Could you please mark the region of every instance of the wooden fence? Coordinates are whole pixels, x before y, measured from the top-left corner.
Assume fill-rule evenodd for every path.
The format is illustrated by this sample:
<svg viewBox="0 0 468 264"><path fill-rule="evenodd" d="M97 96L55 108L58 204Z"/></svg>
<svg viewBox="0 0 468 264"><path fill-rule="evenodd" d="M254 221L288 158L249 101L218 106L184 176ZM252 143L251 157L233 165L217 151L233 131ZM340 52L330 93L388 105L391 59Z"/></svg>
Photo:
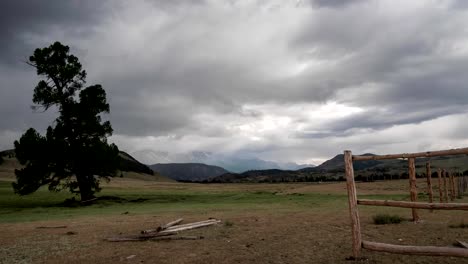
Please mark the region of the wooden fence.
<svg viewBox="0 0 468 264"><path fill-rule="evenodd" d="M468 203L448 203L449 198L447 189L449 189L451 194L450 198L455 197L455 182L453 174L440 169L438 171L438 175L440 203L433 203L432 185L430 164L426 163L426 172L429 198L429 202L417 202L416 174L415 163L415 158L468 154L468 148L457 149L428 152L384 155L364 156L353 156L351 151L347 150L344 153L345 172L347 184L349 210L351 221L353 249L353 255L354 259L359 259L362 248L370 250L392 253L416 255L443 256L468 257L468 249L449 247L419 246L406 246L380 243L362 240L360 223L358 205L389 206L395 207L412 208L413 221L420 221L417 209L444 210L468 210ZM357 199L357 195L354 177L353 161L396 159L402 158L408 159L408 170L410 185L410 192L411 202L403 201L379 200L371 200ZM464 176L458 178L458 196L463 195L460 190L465 191L468 182ZM444 190L441 189L443 177L443 182ZM460 185L465 186L460 189Z"/></svg>

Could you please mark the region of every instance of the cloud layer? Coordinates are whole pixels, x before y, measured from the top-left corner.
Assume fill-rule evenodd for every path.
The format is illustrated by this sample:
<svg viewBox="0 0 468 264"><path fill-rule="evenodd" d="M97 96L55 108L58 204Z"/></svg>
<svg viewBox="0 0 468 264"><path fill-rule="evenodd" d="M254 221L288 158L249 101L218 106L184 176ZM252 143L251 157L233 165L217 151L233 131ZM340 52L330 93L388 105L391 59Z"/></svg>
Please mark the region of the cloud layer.
<svg viewBox="0 0 468 264"><path fill-rule="evenodd" d="M345 149L351 149L355 152L375 152L382 153L425 150L466 146L467 140L462 131L467 117L468 77L464 70L468 68L467 30L468 12L462 1L327 1L122 1L3 1L0 31L3 40L0 45L0 108L2 116L0 127L0 148L12 147L11 139L30 126L44 129L56 113L38 114L30 111L32 90L37 80L32 69L22 63L36 47L43 47L56 40L69 44L88 72L88 83L101 83L107 91L111 107L110 119L116 132L111 139L128 152L151 150L178 153L201 151L259 158L276 161L293 161L303 163L318 163Z"/></svg>

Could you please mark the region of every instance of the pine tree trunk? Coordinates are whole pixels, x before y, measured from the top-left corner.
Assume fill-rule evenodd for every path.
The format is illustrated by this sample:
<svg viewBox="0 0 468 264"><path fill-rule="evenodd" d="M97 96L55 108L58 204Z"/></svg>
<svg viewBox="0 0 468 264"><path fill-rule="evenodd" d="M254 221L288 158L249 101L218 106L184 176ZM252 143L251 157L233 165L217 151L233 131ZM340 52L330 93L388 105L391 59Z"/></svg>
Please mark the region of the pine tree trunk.
<svg viewBox="0 0 468 264"><path fill-rule="evenodd" d="M94 194L91 187L91 183L89 180L89 176L81 175L77 175L77 180L78 182L81 199L81 201L87 201L91 199L95 198L93 194Z"/></svg>

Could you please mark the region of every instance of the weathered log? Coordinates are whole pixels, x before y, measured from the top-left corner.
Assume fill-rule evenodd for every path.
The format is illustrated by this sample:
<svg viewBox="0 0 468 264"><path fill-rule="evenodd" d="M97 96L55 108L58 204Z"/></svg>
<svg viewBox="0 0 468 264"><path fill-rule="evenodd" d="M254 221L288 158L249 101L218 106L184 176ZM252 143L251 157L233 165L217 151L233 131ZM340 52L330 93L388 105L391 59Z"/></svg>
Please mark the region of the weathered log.
<svg viewBox="0 0 468 264"><path fill-rule="evenodd" d="M165 233L158 233L139 235L131 236L119 237L115 237L107 238L104 240L111 242L116 242L135 241L143 241L159 237L166 236L174 235L177 233L175 232L167 232Z"/></svg>
<svg viewBox="0 0 468 264"><path fill-rule="evenodd" d="M163 234L172 232L176 232L194 229L212 225L222 222L220 220L216 220L211 222L206 222L202 223L194 224L186 226L175 226L159 232L158 234Z"/></svg>
<svg viewBox="0 0 468 264"><path fill-rule="evenodd" d="M410 191L410 195L412 203L417 201L417 191L416 182L415 163L415 159L413 158L409 158L408 161L408 171L409 175ZM418 209L412 208L412 218L414 222L418 222L420 219L417 210Z"/></svg>
<svg viewBox="0 0 468 264"><path fill-rule="evenodd" d="M456 240L456 243L460 246L464 248L468 249L468 243L458 240Z"/></svg>
<svg viewBox="0 0 468 264"><path fill-rule="evenodd" d="M354 156L351 158L355 161L374 160L394 159L403 158L410 158L427 157L444 156L451 155L468 154L468 148L461 148L459 149L444 150L438 151L433 151L425 152L413 153L391 154L387 155L359 156Z"/></svg>
<svg viewBox="0 0 468 264"><path fill-rule="evenodd" d="M345 173L347 186L348 200L349 208L349 212L351 220L352 235L353 243L353 255L354 259L358 259L360 257L361 247L361 237L360 222L357 204L357 196L354 177L354 172L352 156L352 152L347 149L344 153Z"/></svg>
<svg viewBox="0 0 468 264"><path fill-rule="evenodd" d="M468 210L468 203L435 203L413 202L402 201L384 200L373 200L361 199L356 202L360 205L383 206L397 207L408 208L426 209L445 210Z"/></svg>
<svg viewBox="0 0 468 264"><path fill-rule="evenodd" d="M221 220L213 219L208 219L210 220L205 220L197 222L188 223L181 225L179 225L166 228L170 230L176 228L187 227L191 226L196 225L207 223L210 223L219 221Z"/></svg>
<svg viewBox="0 0 468 264"><path fill-rule="evenodd" d="M59 226L39 226L35 228L40 229L54 229L63 228L67 228L67 226L63 225Z"/></svg>
<svg viewBox="0 0 468 264"><path fill-rule="evenodd" d="M182 222L183 220L183 218L180 218L176 220L160 226L155 229L143 230L142 229L141 234L144 234L158 232L164 230L168 228L176 225Z"/></svg>
<svg viewBox="0 0 468 264"><path fill-rule="evenodd" d="M153 241L170 240L195 240L204 239L204 237L202 236L169 236L165 237L157 237L149 239L149 240Z"/></svg>
<svg viewBox="0 0 468 264"><path fill-rule="evenodd" d="M82 204L88 204L97 200L99 199L96 197L91 199L86 200L79 202Z"/></svg>
<svg viewBox="0 0 468 264"><path fill-rule="evenodd" d="M467 257L468 257L468 251L467 249L448 247L422 246L409 246L389 244L374 242L366 241L362 241L362 247L369 250L391 253L413 255L439 256Z"/></svg>

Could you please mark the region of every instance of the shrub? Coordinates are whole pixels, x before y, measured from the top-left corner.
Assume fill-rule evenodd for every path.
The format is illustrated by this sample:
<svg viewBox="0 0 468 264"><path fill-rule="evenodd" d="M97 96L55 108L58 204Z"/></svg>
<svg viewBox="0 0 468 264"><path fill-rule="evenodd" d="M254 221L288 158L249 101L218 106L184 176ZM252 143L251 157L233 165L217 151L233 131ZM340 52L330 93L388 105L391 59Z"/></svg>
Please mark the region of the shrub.
<svg viewBox="0 0 468 264"><path fill-rule="evenodd" d="M403 218L397 215L382 214L378 214L373 217L374 224L378 225L389 224L398 224L403 221Z"/></svg>

